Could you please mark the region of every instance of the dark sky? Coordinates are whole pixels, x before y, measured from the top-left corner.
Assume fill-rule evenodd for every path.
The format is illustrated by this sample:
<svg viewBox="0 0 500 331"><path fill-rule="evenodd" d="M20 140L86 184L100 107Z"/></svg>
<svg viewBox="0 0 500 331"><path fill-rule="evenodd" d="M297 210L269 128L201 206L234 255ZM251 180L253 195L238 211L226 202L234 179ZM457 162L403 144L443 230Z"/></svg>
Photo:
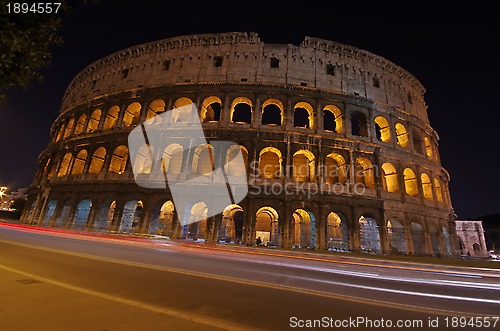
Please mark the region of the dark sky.
<svg viewBox="0 0 500 331"><path fill-rule="evenodd" d="M44 71L45 81L34 84L27 90L15 90L8 93L9 101L0 106L0 184L15 188L29 185L36 171L38 154L48 145L50 127L58 113L62 96L73 77L90 63L116 51L138 44L186 34L240 31L258 33L262 41L269 43L289 43L297 45L307 36L322 38L358 47L382 56L411 72L426 88L425 98L432 127L438 132L442 164L451 174L450 190L453 205L458 218L465 219L500 212L499 197L500 175L497 169L500 111L497 101L500 53L498 45L500 27L492 5L478 2L429 1L410 4L404 1L393 2L375 1L366 2L354 1L300 2L231 2L228 8L223 2L209 1L201 8L197 2L172 3L152 0L132 1L101 1L97 4L77 5L71 14L64 14L61 34L65 41L61 47L54 48L52 66Z"/></svg>

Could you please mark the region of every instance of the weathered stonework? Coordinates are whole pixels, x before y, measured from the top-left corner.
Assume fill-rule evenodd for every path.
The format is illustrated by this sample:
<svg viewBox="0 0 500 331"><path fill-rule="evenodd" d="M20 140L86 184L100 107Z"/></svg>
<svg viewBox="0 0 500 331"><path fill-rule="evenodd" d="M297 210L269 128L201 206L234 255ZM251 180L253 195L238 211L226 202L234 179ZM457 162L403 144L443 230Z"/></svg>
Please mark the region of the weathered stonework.
<svg viewBox="0 0 500 331"><path fill-rule="evenodd" d="M384 58L354 47L307 36L300 46L264 44L255 33L226 33L177 37L132 47L115 53L90 65L74 78L64 95L60 114L51 130L51 141L39 158L39 168L32 185L22 221L32 224L132 233L165 235L171 238L194 238L251 244L260 236L266 244L292 248L347 250L380 253L429 255L457 255L457 243L453 212L448 190L449 175L441 165L438 152L438 135L430 125L423 96L425 89L411 74ZM235 141L245 155L249 183L255 189L240 204L230 206L221 214L186 228L179 225L169 192L142 188L135 184L127 149L127 135L136 125L162 112L193 102L197 106L207 139ZM182 180L202 174L203 161L197 168L187 166L194 157L202 159L203 149L184 151L176 161L168 145L155 150L163 155L164 161ZM209 146L208 154L222 166L231 152L216 150ZM162 164L151 164L152 169L141 169L151 178L161 170ZM200 213L199 204L193 203L192 214ZM265 192L265 188L279 187L287 190Z"/></svg>

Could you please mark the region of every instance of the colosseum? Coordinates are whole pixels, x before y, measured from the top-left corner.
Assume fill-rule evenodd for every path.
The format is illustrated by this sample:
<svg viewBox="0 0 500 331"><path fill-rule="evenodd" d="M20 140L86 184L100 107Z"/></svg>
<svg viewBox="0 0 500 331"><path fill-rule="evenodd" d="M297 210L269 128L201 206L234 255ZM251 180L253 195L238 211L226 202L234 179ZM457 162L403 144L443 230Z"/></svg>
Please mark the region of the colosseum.
<svg viewBox="0 0 500 331"><path fill-rule="evenodd" d="M454 225L455 218L448 188L449 175L441 164L438 151L438 135L429 122L422 84L410 73L386 59L359 48L313 37L305 37L300 45L263 43L256 33L234 32L183 36L146 43L116 52L89 65L72 80L63 97L60 112L50 131L50 142L39 156L39 166L29 191L28 202L21 218L22 222L33 225L156 237L221 244L254 245L258 237L264 246L295 249L417 255L456 256L457 238ZM230 203L218 214L210 216L205 201L192 201L186 196L186 217L196 221L187 222L179 217L169 188L157 189L136 185L136 173L146 178L168 173L179 181L193 180L204 188L210 187L214 169L224 168L228 178L249 188L247 196L237 203ZM178 136L179 144L148 146L155 156L139 151L134 159L130 155L127 137L135 127L161 114L194 104L208 143L190 144L190 135ZM209 142L218 140L235 142L228 149ZM228 161L240 154L243 165Z"/></svg>

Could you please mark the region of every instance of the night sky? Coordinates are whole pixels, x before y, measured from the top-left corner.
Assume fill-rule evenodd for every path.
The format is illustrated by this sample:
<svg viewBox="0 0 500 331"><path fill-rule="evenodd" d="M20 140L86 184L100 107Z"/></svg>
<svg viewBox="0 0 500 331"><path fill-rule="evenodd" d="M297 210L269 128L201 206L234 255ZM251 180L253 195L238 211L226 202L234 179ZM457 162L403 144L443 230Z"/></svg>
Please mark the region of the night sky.
<svg viewBox="0 0 500 331"><path fill-rule="evenodd" d="M90 63L114 52L138 44L181 35L238 31L258 33L261 40L268 43L300 44L305 36L322 38L358 47L384 57L412 73L426 88L425 98L431 125L440 136L439 147L442 164L451 174L450 188L452 203L459 219L467 219L500 212L498 161L498 130L500 110L497 102L500 52L498 45L499 23L492 5L478 2L460 2L431 1L428 5L418 1L411 5L399 0L396 5L381 1L371 1L367 5L357 1L343 1L351 4L328 1L309 7L313 2L282 2L278 4L267 2L233 2L229 8L222 2L209 1L202 9L195 2L161 5L162 1L111 1L101 0L99 4L77 5L72 12L63 16L63 26L60 32L65 44L53 49L53 59L51 67L42 71L46 79L41 83L36 83L26 90L14 90L8 93L8 103L0 105L0 183L12 189L30 185L37 167L37 156L48 145L50 128L59 111L61 99L72 78Z"/></svg>

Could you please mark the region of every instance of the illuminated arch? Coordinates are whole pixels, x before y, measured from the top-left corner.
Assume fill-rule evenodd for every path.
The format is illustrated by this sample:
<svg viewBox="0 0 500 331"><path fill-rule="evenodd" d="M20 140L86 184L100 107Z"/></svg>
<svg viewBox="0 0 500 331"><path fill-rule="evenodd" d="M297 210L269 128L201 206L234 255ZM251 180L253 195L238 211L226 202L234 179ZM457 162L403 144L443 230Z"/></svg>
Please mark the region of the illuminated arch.
<svg viewBox="0 0 500 331"><path fill-rule="evenodd" d="M63 139L65 139L69 137L72 132L74 124L74 118L71 118L68 122L65 129Z"/></svg>
<svg viewBox="0 0 500 331"><path fill-rule="evenodd" d="M432 183L430 178L426 173L422 173L421 176L421 181L423 194L425 198L429 200L433 200L434 199L433 194L433 190Z"/></svg>
<svg viewBox="0 0 500 331"><path fill-rule="evenodd" d="M399 123L396 123L395 125L396 137L398 145L404 148L408 148L408 134L406 128L403 124Z"/></svg>
<svg viewBox="0 0 500 331"><path fill-rule="evenodd" d="M234 243L239 242L242 238L243 234L244 212L243 208L236 204L232 204L227 206L222 213L222 222L220 228L219 227L218 239L227 243Z"/></svg>
<svg viewBox="0 0 500 331"><path fill-rule="evenodd" d="M398 192L399 190L398 176L396 168L390 163L385 163L381 166L382 170L383 188L388 192Z"/></svg>
<svg viewBox="0 0 500 331"><path fill-rule="evenodd" d="M106 149L103 147L98 147L100 148L96 149L92 156L90 166L88 172L91 174L97 174L101 172L103 168L106 157Z"/></svg>
<svg viewBox="0 0 500 331"><path fill-rule="evenodd" d="M433 148L431 140L427 137L424 137L425 146L426 154L429 159L433 159Z"/></svg>
<svg viewBox="0 0 500 331"><path fill-rule="evenodd" d="M438 178L434 178L434 184L435 192L437 200L439 203L443 203L443 194L440 182Z"/></svg>
<svg viewBox="0 0 500 331"><path fill-rule="evenodd" d="M141 108L141 104L138 102L132 102L126 109L123 117L122 126L127 127L129 126L138 124L140 117Z"/></svg>
<svg viewBox="0 0 500 331"><path fill-rule="evenodd" d="M87 117L85 114L82 114L77 121L75 125L74 134L75 135L81 134L83 132L85 124Z"/></svg>
<svg viewBox="0 0 500 331"><path fill-rule="evenodd" d="M283 123L284 115L284 108L283 104L280 100L276 99L267 99L262 105L262 125L275 126L281 126Z"/></svg>
<svg viewBox="0 0 500 331"><path fill-rule="evenodd" d="M282 177L282 155L280 150L274 147L266 147L261 150L259 154L259 167L260 177L270 179L276 179Z"/></svg>
<svg viewBox="0 0 500 331"><path fill-rule="evenodd" d="M226 154L225 165L225 169L227 176L232 176L245 177L247 173L248 167L248 150L244 146L238 145L232 145L227 149ZM241 158L237 157L241 154Z"/></svg>
<svg viewBox="0 0 500 331"><path fill-rule="evenodd" d="M294 113L294 127L301 127L315 129L314 113L313 108L309 103L305 102L299 102L293 107Z"/></svg>
<svg viewBox="0 0 500 331"><path fill-rule="evenodd" d="M390 126L386 118L382 116L377 116L374 121L376 128L376 138L383 142L390 142Z"/></svg>
<svg viewBox="0 0 500 331"><path fill-rule="evenodd" d="M111 159L109 167L108 172L112 173L121 174L124 172L127 164L128 158L128 149L125 145L121 145L116 148L111 156Z"/></svg>
<svg viewBox="0 0 500 331"><path fill-rule="evenodd" d="M74 160L71 172L72 175L81 175L83 172L86 162L88 154L86 150L84 149L80 151L79 151Z"/></svg>
<svg viewBox="0 0 500 331"><path fill-rule="evenodd" d="M365 216L361 216L358 221L359 227L359 233L360 247L363 252L370 253L380 253L380 239L379 228L378 224L376 220L370 217Z"/></svg>
<svg viewBox="0 0 500 331"><path fill-rule="evenodd" d="M255 238L260 237L264 245L268 245L279 246L279 216L276 210L269 206L265 206L256 211Z"/></svg>
<svg viewBox="0 0 500 331"><path fill-rule="evenodd" d="M214 170L214 149L212 145L208 144L203 144L196 147L193 157L192 172L198 176L206 176L211 175Z"/></svg>
<svg viewBox="0 0 500 331"><path fill-rule="evenodd" d="M205 98L202 104L200 114L200 121L203 123L212 122L216 122L220 121L220 117L222 109L222 102L220 98L216 96L212 96Z"/></svg>
<svg viewBox="0 0 500 331"><path fill-rule="evenodd" d="M154 147L144 144L139 149L136 156L134 161L133 170L134 174L149 174L152 169L153 158L154 152Z"/></svg>
<svg viewBox="0 0 500 331"><path fill-rule="evenodd" d="M291 232L292 242L292 247L299 248L315 248L316 245L315 240L316 237L315 232L316 225L314 213L301 209L296 209L292 216Z"/></svg>
<svg viewBox="0 0 500 331"><path fill-rule="evenodd" d="M404 177L405 191L408 195L413 196L417 196L419 195L418 188L417 179L415 174L413 170L409 168L405 168L403 173Z"/></svg>
<svg viewBox="0 0 500 331"><path fill-rule="evenodd" d="M347 220L343 214L334 212L330 212L327 217L326 235L327 249L337 251L344 251L349 250L349 237Z"/></svg>
<svg viewBox="0 0 500 331"><path fill-rule="evenodd" d="M307 150L300 150L295 152L293 156L292 169L292 179L299 182L310 182L314 181L315 175L315 157L313 153Z"/></svg>
<svg viewBox="0 0 500 331"><path fill-rule="evenodd" d="M141 227L142 215L144 206L142 200L130 200L125 203L120 224L118 231L121 233L125 233L138 232Z"/></svg>
<svg viewBox="0 0 500 331"><path fill-rule="evenodd" d="M102 111L99 109L95 109L97 110L94 110L90 118L87 126L86 131L88 133L95 131L98 129L102 114Z"/></svg>
<svg viewBox="0 0 500 331"><path fill-rule="evenodd" d="M230 121L239 124L250 124L252 120L252 109L253 105L251 100L245 97L239 97L234 99L231 105L230 114Z"/></svg>
<svg viewBox="0 0 500 331"><path fill-rule="evenodd" d="M347 164L345 158L341 155L334 152L326 156L325 161L325 182L329 184L336 184L334 183L346 184L348 176L348 169Z"/></svg>
<svg viewBox="0 0 500 331"><path fill-rule="evenodd" d="M115 127L117 122L120 110L120 108L119 107L115 105L110 108L106 114L105 120L104 122L103 129L110 129Z"/></svg>
<svg viewBox="0 0 500 331"><path fill-rule="evenodd" d="M161 99L155 99L149 104L146 117L146 121L150 120L153 118L155 119L147 123L161 123L161 119L158 115L162 114L165 110L165 101Z"/></svg>
<svg viewBox="0 0 500 331"><path fill-rule="evenodd" d="M195 117L193 116L198 116L198 113L196 111L196 107L193 101L189 98L185 97L181 97L176 100L173 105L172 114L172 123L192 123ZM185 106L192 106L190 107L181 108Z"/></svg>
<svg viewBox="0 0 500 331"><path fill-rule="evenodd" d="M69 152L65 154L60 164L59 169L57 175L57 177L62 177L68 174L71 164L73 156L72 153Z"/></svg>
<svg viewBox="0 0 500 331"><path fill-rule="evenodd" d="M364 157L356 158L355 167L355 173L356 183L364 185L365 188L373 189L375 186L375 180L373 168L371 161Z"/></svg>
<svg viewBox="0 0 500 331"><path fill-rule="evenodd" d="M337 107L333 105L326 105L323 109L323 122L324 130L329 131L335 132L339 134L343 133L343 127L342 114L341 110Z"/></svg>
<svg viewBox="0 0 500 331"><path fill-rule="evenodd" d="M173 174L177 175L181 173L182 169L182 162L184 149L181 145L174 143L167 146L164 150L162 158L162 169L165 174Z"/></svg>

